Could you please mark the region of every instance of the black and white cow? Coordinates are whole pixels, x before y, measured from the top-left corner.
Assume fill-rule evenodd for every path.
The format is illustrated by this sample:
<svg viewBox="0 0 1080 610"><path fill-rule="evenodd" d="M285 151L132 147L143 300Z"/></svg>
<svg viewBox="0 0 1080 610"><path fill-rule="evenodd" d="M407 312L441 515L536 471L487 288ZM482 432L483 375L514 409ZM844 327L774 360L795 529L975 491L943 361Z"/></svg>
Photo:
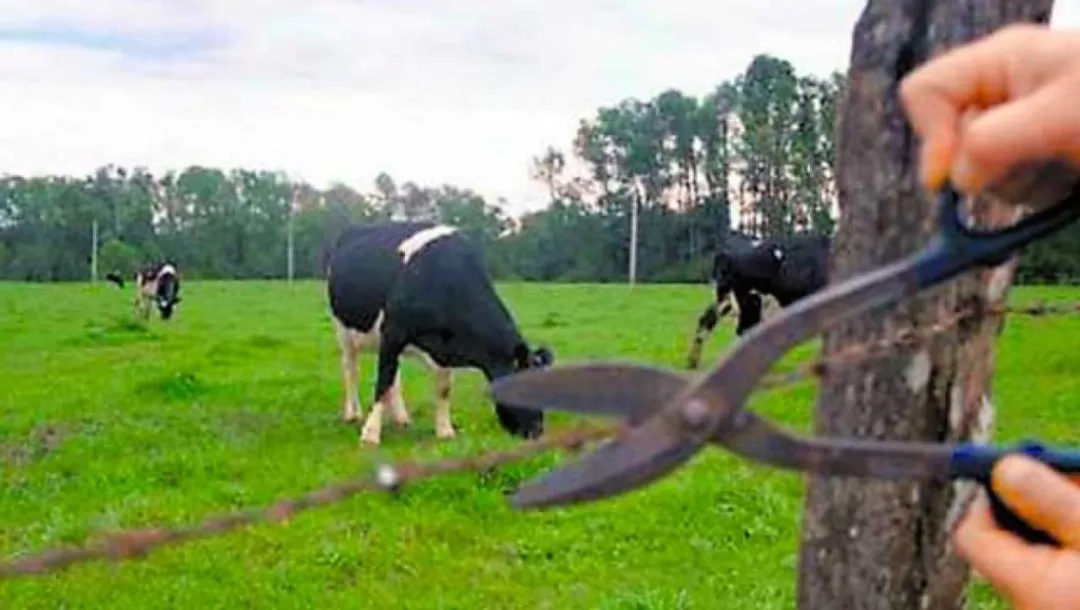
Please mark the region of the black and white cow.
<svg viewBox="0 0 1080 610"><path fill-rule="evenodd" d="M715 301L710 304L699 318L688 360L689 369L697 369L703 342L714 329L720 317L732 310L731 297L740 314L735 334L740 336L762 320L763 297L771 297L784 307L821 289L827 284L827 278L831 237L826 235L801 234L785 238L763 240L751 246L723 249L715 255L712 274L715 290Z"/></svg>
<svg viewBox="0 0 1080 610"><path fill-rule="evenodd" d="M160 261L147 264L137 270L135 276L136 292L134 304L137 314L145 320L149 318L151 303L156 304L162 319L167 320L171 318L177 304L181 301L180 293L180 279L175 266L168 262ZM105 278L123 289L124 281L121 275L115 271L107 274Z"/></svg>
<svg viewBox="0 0 1080 610"><path fill-rule="evenodd" d="M389 222L350 227L339 236L325 257L329 302L338 337L345 392L343 420L356 422L363 416L357 389L357 353L378 351L378 361L373 406L362 427L361 441L371 444L380 444L384 410L388 408L392 419L399 425L408 425L411 418L404 404L400 385L399 356L417 357L434 373L437 391L434 424L436 437L444 439L455 436L450 413L451 370L455 368L478 368L489 381L528 368L550 366L554 360L552 352L546 348L531 349L519 331L510 312L498 296L484 266L482 255L476 245L454 227L423 222ZM543 411L494 405L501 426L510 433L528 439L543 434Z"/></svg>

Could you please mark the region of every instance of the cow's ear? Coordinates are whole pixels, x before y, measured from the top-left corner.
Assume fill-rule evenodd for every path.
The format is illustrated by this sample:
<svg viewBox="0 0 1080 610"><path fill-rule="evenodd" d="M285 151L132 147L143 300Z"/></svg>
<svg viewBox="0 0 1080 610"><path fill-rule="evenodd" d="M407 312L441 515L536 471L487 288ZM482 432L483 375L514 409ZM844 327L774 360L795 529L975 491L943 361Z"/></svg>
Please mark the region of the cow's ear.
<svg viewBox="0 0 1080 610"><path fill-rule="evenodd" d="M545 368L551 366L554 362L555 356L551 349L545 346L540 346L533 352L531 360L531 366L538 368Z"/></svg>

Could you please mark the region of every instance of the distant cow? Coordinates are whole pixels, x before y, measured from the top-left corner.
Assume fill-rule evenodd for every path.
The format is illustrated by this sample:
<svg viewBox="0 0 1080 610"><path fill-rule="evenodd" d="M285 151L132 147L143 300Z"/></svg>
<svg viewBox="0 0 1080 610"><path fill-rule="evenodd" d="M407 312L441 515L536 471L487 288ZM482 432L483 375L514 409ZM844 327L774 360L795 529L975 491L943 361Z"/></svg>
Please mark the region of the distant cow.
<svg viewBox="0 0 1080 610"><path fill-rule="evenodd" d="M555 358L548 348L530 349L505 305L495 291L477 247L454 227L422 222L388 222L351 227L341 234L326 254L326 267L329 302L338 337L345 392L343 420L356 422L363 416L357 389L357 353L378 351L378 364L373 406L361 430L362 442L379 444L384 410L389 406L391 418L400 425L408 425L411 418L401 398L399 356L409 355L425 363L435 377L437 396L434 420L436 437L446 439L455 435L450 412L451 368L478 368L489 381L528 368L550 366ZM543 411L494 405L501 426L510 433L528 439L543 433Z"/></svg>
<svg viewBox="0 0 1080 610"><path fill-rule="evenodd" d="M181 301L180 293L180 280L175 266L170 263L161 261L144 265L135 274L136 293L134 305L137 314L145 320L149 318L151 303L156 304L162 319L167 320L171 318L177 304ZM126 283L118 272L114 271L106 274L106 279L112 282L122 289Z"/></svg>
<svg viewBox="0 0 1080 610"><path fill-rule="evenodd" d="M736 332L739 337L762 320L763 297L773 297L782 308L821 289L827 284L828 258L831 241L830 236L803 234L785 238L763 240L748 248L732 248L719 251L714 258L712 277L715 287L715 299L700 316L688 360L689 368L696 369L699 363L701 348L705 339L714 329L718 319L732 309L729 297L733 297L740 314Z"/></svg>

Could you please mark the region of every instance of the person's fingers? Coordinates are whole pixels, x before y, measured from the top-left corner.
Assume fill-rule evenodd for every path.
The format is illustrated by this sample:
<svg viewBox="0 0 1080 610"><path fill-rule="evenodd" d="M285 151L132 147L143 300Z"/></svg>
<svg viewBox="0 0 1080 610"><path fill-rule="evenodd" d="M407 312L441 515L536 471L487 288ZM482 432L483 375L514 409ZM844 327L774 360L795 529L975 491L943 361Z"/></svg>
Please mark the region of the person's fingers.
<svg viewBox="0 0 1080 610"><path fill-rule="evenodd" d="M912 128L923 140L920 162L921 179L927 188L934 189L939 187L949 172L958 142L958 125L961 113L971 106L983 107L1005 101L1009 95L1008 57L1030 42L1031 36L1044 28L1027 24L1015 24L981 39L943 53L910 73L900 84L900 98Z"/></svg>
<svg viewBox="0 0 1080 610"><path fill-rule="evenodd" d="M1080 92L1080 77L1060 79L1028 96L989 109L980 113L960 129L960 137L951 171L951 178L957 187L967 192L975 192L1004 175L1017 164L1028 160L1061 157L1074 162L1080 162L1080 106L1074 103Z"/></svg>
<svg viewBox="0 0 1080 610"><path fill-rule="evenodd" d="M1009 532L998 527L991 514L985 492L981 492L966 513L952 535L954 547L958 555L967 562L1007 598L1015 599L1044 574L1051 558L1046 548L1033 547Z"/></svg>
<svg viewBox="0 0 1080 610"><path fill-rule="evenodd" d="M992 474L992 485L999 497L1019 516L1030 524L1051 534L1066 547L1080 550L1080 487L1048 466L1028 456L1016 454L1004 457L996 464Z"/></svg>

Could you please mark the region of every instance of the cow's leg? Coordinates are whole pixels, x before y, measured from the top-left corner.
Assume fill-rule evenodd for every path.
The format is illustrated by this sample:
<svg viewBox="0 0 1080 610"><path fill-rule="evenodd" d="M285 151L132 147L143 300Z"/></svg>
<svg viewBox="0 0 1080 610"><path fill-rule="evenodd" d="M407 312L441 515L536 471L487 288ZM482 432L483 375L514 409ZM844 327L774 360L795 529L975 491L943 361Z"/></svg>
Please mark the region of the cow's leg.
<svg viewBox="0 0 1080 610"><path fill-rule="evenodd" d="M740 291L736 290L734 295L739 311L738 322L736 330L736 335L741 336L748 330L760 323L762 316L762 306L760 298L755 300L748 291Z"/></svg>
<svg viewBox="0 0 1080 610"><path fill-rule="evenodd" d="M778 315L782 308L781 304L776 299L762 294L763 312L762 317L765 321L771 319L773 316Z"/></svg>
<svg viewBox="0 0 1080 610"><path fill-rule="evenodd" d="M452 424L451 409L451 400L452 369L436 366L433 369L436 390L435 429L436 437L440 439L451 439L457 434Z"/></svg>
<svg viewBox="0 0 1080 610"><path fill-rule="evenodd" d="M335 319L335 323L341 356L341 366L345 397L343 406L342 421L347 423L359 420L362 414L362 407L359 401L358 390L358 347L353 340L351 331Z"/></svg>
<svg viewBox="0 0 1080 610"><path fill-rule="evenodd" d="M699 366L702 348L705 341L715 329L720 317L727 314L731 309L731 305L729 301L729 295L725 295L723 299L719 299L707 307L699 318L688 357L688 369L695 369Z"/></svg>
<svg viewBox="0 0 1080 610"><path fill-rule="evenodd" d="M691 348L687 359L689 369L695 369L698 367L704 342L715 327L719 318L718 308L716 303L710 303L699 317L693 338Z"/></svg>
<svg viewBox="0 0 1080 610"><path fill-rule="evenodd" d="M398 425L405 428L411 424L411 418L404 402L401 384L400 366L398 370L395 374L393 383L390 390L390 410L392 420Z"/></svg>
<svg viewBox="0 0 1080 610"><path fill-rule="evenodd" d="M141 292L136 298L135 306L137 315L146 322L149 319L150 311L150 302Z"/></svg>
<svg viewBox="0 0 1080 610"><path fill-rule="evenodd" d="M390 325L384 323L378 359L378 370L372 409L365 421L361 434L361 441L369 444L378 445L381 440L382 421L386 403L391 400L391 393L399 368L399 359L406 343L399 333Z"/></svg>

